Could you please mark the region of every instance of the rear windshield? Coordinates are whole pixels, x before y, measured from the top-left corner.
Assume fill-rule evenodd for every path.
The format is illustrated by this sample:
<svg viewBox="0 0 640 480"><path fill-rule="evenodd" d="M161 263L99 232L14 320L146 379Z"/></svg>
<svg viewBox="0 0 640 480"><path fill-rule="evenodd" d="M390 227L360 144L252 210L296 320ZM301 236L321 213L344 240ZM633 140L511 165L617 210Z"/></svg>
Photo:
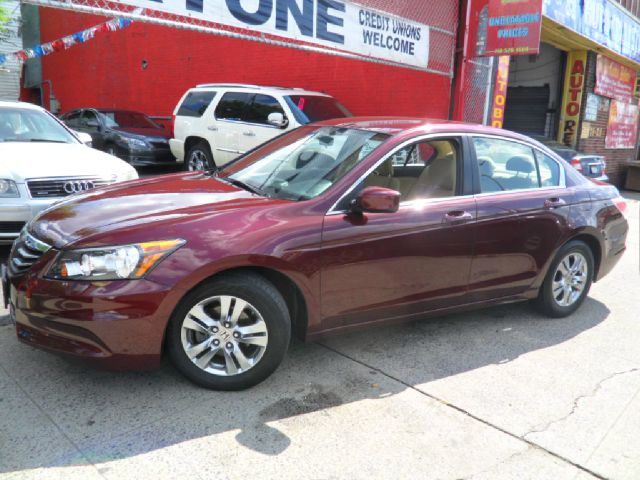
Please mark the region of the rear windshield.
<svg viewBox="0 0 640 480"><path fill-rule="evenodd" d="M215 92L207 91L192 91L187 94L175 115L180 116L201 117L208 107L215 96Z"/></svg>
<svg viewBox="0 0 640 480"><path fill-rule="evenodd" d="M302 124L338 118L351 117L351 113L340 103L335 99L331 97L312 95L292 95L290 96L284 96L285 100L291 109L297 121Z"/></svg>

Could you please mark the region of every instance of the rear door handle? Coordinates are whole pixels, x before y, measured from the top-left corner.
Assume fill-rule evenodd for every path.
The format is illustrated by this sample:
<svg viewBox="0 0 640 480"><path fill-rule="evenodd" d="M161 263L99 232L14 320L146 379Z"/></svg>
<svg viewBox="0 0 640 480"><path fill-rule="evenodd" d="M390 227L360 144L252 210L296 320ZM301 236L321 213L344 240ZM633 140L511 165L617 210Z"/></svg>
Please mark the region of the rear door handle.
<svg viewBox="0 0 640 480"><path fill-rule="evenodd" d="M469 212L460 210L450 211L444 215L443 220L446 223L457 222L471 220L473 219L473 215Z"/></svg>
<svg viewBox="0 0 640 480"><path fill-rule="evenodd" d="M243 132L243 135L246 136L251 137L255 136L255 133L251 131L247 131Z"/></svg>
<svg viewBox="0 0 640 480"><path fill-rule="evenodd" d="M211 131L218 131L218 128L215 126L208 126L207 129Z"/></svg>
<svg viewBox="0 0 640 480"><path fill-rule="evenodd" d="M548 209L552 209L560 207L566 205L566 201L565 201L561 198L557 197L553 197L548 199L544 201L544 207Z"/></svg>

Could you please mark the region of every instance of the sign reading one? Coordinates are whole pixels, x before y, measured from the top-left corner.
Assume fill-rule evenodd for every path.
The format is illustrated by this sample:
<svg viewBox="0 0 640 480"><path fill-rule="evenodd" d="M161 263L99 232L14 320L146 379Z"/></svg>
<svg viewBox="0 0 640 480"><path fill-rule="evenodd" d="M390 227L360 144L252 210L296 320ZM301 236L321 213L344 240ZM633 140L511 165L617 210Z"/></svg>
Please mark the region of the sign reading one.
<svg viewBox="0 0 640 480"><path fill-rule="evenodd" d="M558 141L572 147L576 146L578 125L582 100L582 94L584 89L585 73L587 55L587 51L572 51L568 53L565 75L563 100L562 105Z"/></svg>
<svg viewBox="0 0 640 480"><path fill-rule="evenodd" d="M485 56L506 55L522 55L537 54L539 50L542 20L542 0L489 0L488 19L488 25Z"/></svg>
<svg viewBox="0 0 640 480"><path fill-rule="evenodd" d="M266 33L290 39L324 46L360 55L423 68L428 67L429 51L429 26L417 22L340 0L113 0L116 2L198 19L255 32Z"/></svg>
<svg viewBox="0 0 640 480"><path fill-rule="evenodd" d="M609 121L605 141L605 148L610 149L631 149L635 148L638 131L638 120L639 110L637 105L616 100L612 100L609 115Z"/></svg>
<svg viewBox="0 0 640 480"><path fill-rule="evenodd" d="M624 101L630 101L634 94L636 79L636 72L632 69L599 54L597 58L596 73L596 83L594 91L599 94L607 97L614 98Z"/></svg>
<svg viewBox="0 0 640 480"><path fill-rule="evenodd" d="M499 57L494 88L493 103L491 113L491 126L497 128L502 128L504 121L504 114L506 101L509 70L510 57L508 55Z"/></svg>

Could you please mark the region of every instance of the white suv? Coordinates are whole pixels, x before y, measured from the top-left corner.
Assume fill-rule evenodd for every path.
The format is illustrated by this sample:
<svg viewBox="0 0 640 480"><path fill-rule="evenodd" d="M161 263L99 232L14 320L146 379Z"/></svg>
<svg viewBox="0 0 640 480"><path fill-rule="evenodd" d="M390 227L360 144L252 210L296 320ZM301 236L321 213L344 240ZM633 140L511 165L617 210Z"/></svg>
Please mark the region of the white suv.
<svg viewBox="0 0 640 480"><path fill-rule="evenodd" d="M184 162L185 170L200 170L220 167L244 153L284 132L312 122L350 116L350 112L334 98L326 94L295 88L267 87L242 84L203 84L190 89L184 94L174 111L174 137L170 141L171 152L180 162Z"/></svg>

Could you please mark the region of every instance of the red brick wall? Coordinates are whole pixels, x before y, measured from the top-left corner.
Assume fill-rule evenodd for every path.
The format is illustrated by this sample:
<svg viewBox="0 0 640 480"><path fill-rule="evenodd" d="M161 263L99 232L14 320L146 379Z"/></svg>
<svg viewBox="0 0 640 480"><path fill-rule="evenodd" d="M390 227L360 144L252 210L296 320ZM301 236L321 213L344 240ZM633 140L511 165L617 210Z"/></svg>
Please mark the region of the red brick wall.
<svg viewBox="0 0 640 480"><path fill-rule="evenodd" d="M611 183L621 187L624 181L625 168L625 163L634 160L635 149L605 149L605 136L608 123L608 111L599 111L596 121L589 122L592 130L596 129L603 135L596 135L584 140L580 138L583 125L586 103L587 93L593 93L596 80L596 63L597 55L593 52L589 52L588 56L587 67L585 78L585 91L582 104L581 123L577 148L580 152L602 155L605 157L607 164L607 174L610 178Z"/></svg>
<svg viewBox="0 0 640 480"><path fill-rule="evenodd" d="M52 80L55 96L61 103L62 112L82 106L124 107L143 111L151 115L170 115L185 90L199 83L221 82L251 83L300 87L329 93L342 101L356 115L411 115L447 118L450 99L450 80L447 76L382 65L252 42L140 23L135 23L121 32L101 34L89 42L43 58L43 80ZM103 17L40 7L41 42L47 42L105 21ZM456 29L457 3L450 0L435 0L435 4L446 5L446 10L430 4L430 11L445 11L435 24L452 31ZM445 48L441 33L432 32L431 58L439 63L449 62L453 56L453 41ZM148 66L143 69L143 60Z"/></svg>

